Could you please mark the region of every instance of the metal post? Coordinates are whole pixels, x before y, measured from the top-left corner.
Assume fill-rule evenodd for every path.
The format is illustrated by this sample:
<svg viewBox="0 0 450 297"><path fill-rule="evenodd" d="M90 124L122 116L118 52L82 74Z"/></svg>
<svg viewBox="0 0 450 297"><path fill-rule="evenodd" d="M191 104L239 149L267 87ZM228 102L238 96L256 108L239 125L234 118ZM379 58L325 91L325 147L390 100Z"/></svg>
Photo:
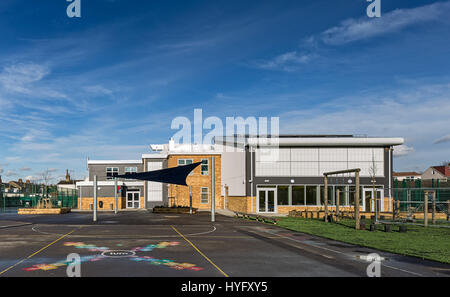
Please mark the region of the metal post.
<svg viewBox="0 0 450 297"><path fill-rule="evenodd" d="M116 215L118 212L118 192L117 194L118 181L116 177L115 179L114 194L115 200L115 204L114 209Z"/></svg>
<svg viewBox="0 0 450 297"><path fill-rule="evenodd" d="M80 198L79 196L80 202L79 209L82 210L82 186L80 186Z"/></svg>
<svg viewBox="0 0 450 297"><path fill-rule="evenodd" d="M436 214L435 216L436 212L436 192L433 192L432 195L432 224L435 225L436 223Z"/></svg>
<svg viewBox="0 0 450 297"><path fill-rule="evenodd" d="M190 202L190 214L192 214L192 186L189 186L189 190Z"/></svg>
<svg viewBox="0 0 450 297"><path fill-rule="evenodd" d="M339 212L340 196L339 198L340 194L340 190L338 188L336 191L336 220L338 220L339 216Z"/></svg>
<svg viewBox="0 0 450 297"><path fill-rule="evenodd" d="M358 170L355 174L355 226L356 230L360 230L360 187L359 172Z"/></svg>
<svg viewBox="0 0 450 297"><path fill-rule="evenodd" d="M94 175L93 190L93 221L96 222L97 220L97 177L98 176Z"/></svg>
<svg viewBox="0 0 450 297"><path fill-rule="evenodd" d="M250 177L251 193L250 202L251 206L250 213L254 212L253 211L253 176L253 151L252 146L249 147L250 153Z"/></svg>
<svg viewBox="0 0 450 297"><path fill-rule="evenodd" d="M324 181L324 218L325 222L328 222L328 182L327 177L325 174Z"/></svg>
<svg viewBox="0 0 450 297"><path fill-rule="evenodd" d="M424 198L424 227L427 227L428 225L428 193L429 192L425 191Z"/></svg>
<svg viewBox="0 0 450 297"><path fill-rule="evenodd" d="M211 222L215 222L215 157L213 157L215 156L211 157Z"/></svg>

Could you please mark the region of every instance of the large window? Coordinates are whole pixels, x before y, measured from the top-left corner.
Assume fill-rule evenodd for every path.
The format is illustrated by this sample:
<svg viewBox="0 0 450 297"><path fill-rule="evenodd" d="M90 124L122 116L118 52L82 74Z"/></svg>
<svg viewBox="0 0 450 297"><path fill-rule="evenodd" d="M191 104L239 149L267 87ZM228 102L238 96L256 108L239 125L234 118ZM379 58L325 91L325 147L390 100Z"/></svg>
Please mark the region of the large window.
<svg viewBox="0 0 450 297"><path fill-rule="evenodd" d="M178 159L178 166L181 166L193 164L193 160L191 159ZM188 175L193 175L193 171L190 171L192 172Z"/></svg>
<svg viewBox="0 0 450 297"><path fill-rule="evenodd" d="M202 187L201 190L201 203L204 204L208 204L209 200L209 188L207 187Z"/></svg>
<svg viewBox="0 0 450 297"><path fill-rule="evenodd" d="M279 157L273 160L268 160L264 158L265 154L265 149L257 149L255 153L255 175L259 177L282 176L286 177L299 176L309 176L322 177L324 172L334 171L355 168L361 168L360 176L366 177L371 176L370 172L375 170L377 176L384 176L384 148L277 148L273 155Z"/></svg>
<svg viewBox="0 0 450 297"><path fill-rule="evenodd" d="M277 195L278 205L289 205L289 186L278 186L277 189Z"/></svg>
<svg viewBox="0 0 450 297"><path fill-rule="evenodd" d="M347 198L348 194L347 187L345 186L335 186L335 190L336 200L337 203L338 192L339 194L339 204L340 206L344 206L348 205Z"/></svg>
<svg viewBox="0 0 450 297"><path fill-rule="evenodd" d="M106 177L108 180L112 179L119 174L119 168L115 167L107 167L106 170Z"/></svg>
<svg viewBox="0 0 450 297"><path fill-rule="evenodd" d="M201 170L201 175L204 175L205 176L209 174L209 160L207 159L202 159Z"/></svg>
<svg viewBox="0 0 450 297"><path fill-rule="evenodd" d="M137 167L125 167L125 173L126 175L129 174L137 173Z"/></svg>
<svg viewBox="0 0 450 297"><path fill-rule="evenodd" d="M296 206L297 205L305 205L305 187L303 186L292 186L292 205Z"/></svg>
<svg viewBox="0 0 450 297"><path fill-rule="evenodd" d="M328 191L327 196L328 194L328 205L334 205L334 187L332 186L328 186ZM324 205L324 186L320 186L320 201L321 205Z"/></svg>
<svg viewBox="0 0 450 297"><path fill-rule="evenodd" d="M317 205L317 186L306 186L306 205Z"/></svg>

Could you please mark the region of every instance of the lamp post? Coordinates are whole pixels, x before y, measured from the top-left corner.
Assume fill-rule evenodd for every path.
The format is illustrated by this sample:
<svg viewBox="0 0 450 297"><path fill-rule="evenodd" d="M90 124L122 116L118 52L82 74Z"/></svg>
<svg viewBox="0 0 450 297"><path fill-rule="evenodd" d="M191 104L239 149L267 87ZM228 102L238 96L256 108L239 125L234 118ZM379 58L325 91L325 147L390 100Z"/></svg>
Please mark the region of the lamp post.
<svg viewBox="0 0 450 297"><path fill-rule="evenodd" d="M213 157L215 156L211 157L211 222L215 222L215 157Z"/></svg>
<svg viewBox="0 0 450 297"><path fill-rule="evenodd" d="M93 221L96 222L97 220L97 177L98 176L94 175L93 190Z"/></svg>

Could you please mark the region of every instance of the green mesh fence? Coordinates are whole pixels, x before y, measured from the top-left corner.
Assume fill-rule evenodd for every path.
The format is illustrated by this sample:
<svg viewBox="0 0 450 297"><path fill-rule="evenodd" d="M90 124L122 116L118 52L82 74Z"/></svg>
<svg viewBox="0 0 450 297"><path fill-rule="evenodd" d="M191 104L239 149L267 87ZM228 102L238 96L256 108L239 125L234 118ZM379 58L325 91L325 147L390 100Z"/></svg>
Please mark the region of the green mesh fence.
<svg viewBox="0 0 450 297"><path fill-rule="evenodd" d="M77 208L78 196L76 190L67 189L58 191L54 188L49 188L49 191L42 191L39 193L24 193L10 194L2 192L0 194L0 212L15 212L19 208L36 208L43 199L49 199L51 202L52 208Z"/></svg>

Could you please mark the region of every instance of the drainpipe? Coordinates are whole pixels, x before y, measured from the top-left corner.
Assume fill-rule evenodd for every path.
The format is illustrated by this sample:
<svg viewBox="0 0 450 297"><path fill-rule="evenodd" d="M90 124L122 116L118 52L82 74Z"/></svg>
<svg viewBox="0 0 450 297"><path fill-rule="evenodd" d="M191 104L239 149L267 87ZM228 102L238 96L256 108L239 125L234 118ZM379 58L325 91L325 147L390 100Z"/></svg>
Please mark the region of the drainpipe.
<svg viewBox="0 0 450 297"><path fill-rule="evenodd" d="M387 211L391 211L392 205L391 207L392 201L392 166L392 161L391 163L392 155L392 147L389 147L389 210Z"/></svg>
<svg viewBox="0 0 450 297"><path fill-rule="evenodd" d="M251 145L250 144L249 149L251 158L251 177L250 181L251 189L251 208L250 212L253 212L253 194L254 196L253 189L253 150Z"/></svg>

